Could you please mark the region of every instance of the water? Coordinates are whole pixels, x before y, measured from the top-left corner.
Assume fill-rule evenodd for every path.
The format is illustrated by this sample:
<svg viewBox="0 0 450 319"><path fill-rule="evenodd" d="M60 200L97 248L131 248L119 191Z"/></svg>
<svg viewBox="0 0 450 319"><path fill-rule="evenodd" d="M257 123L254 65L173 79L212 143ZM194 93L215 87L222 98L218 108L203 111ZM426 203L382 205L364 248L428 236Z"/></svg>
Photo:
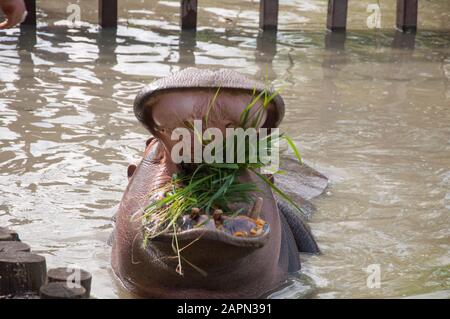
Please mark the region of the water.
<svg viewBox="0 0 450 319"><path fill-rule="evenodd" d="M328 176L331 184L325 195L315 200L318 210L309 222L323 252L321 256L302 256L303 272L291 280L290 284L271 296L277 298L412 297L450 298L450 3L444 0L420 2L419 33L403 39L391 29L395 19L393 1L380 1L382 30L368 30L366 24L368 1L350 2L349 29L343 50L341 38L326 38L323 30L327 1L281 1L280 30L276 36L258 37L258 1L202 1L199 14L199 31L196 39L186 34L179 42L178 21L178 1L151 1L146 7L138 1L120 1L120 25L116 33L97 29L95 2L80 1L83 24L80 28L66 28L65 23L67 1L41 0L37 35L29 30L20 34L18 29L0 32L0 224L16 229L33 250L46 256L49 267L75 264L93 273L93 295L99 298L131 297L115 283L110 269L107 239L111 231L110 219L127 183L126 166L140 159L148 133L136 122L131 106L135 95L146 83L188 66L209 67L230 67L254 77L266 77L282 90L288 109L282 127L295 140L307 162ZM380 288L367 288L367 268L381 271Z"/></svg>

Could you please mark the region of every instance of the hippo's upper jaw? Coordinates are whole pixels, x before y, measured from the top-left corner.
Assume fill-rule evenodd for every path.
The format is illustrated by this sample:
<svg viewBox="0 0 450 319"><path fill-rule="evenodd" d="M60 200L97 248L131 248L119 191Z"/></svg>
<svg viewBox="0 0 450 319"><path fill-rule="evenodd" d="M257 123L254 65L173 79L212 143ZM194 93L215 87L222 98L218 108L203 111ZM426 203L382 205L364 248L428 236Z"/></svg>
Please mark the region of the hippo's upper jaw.
<svg viewBox="0 0 450 319"><path fill-rule="evenodd" d="M188 68L181 71L160 79L141 90L136 97L134 103L134 112L139 121L154 134L155 121L153 107L160 105L159 98L175 93L176 94L167 98L162 103L167 105L163 108L167 111L157 122L161 125L173 125L179 118L183 121L194 115L198 118L200 114L205 112L208 103L217 89L228 93L223 98L223 104L228 107L222 109L225 113L218 113L226 117L215 123L219 128L236 120L249 101L249 97L256 92L267 91L269 95L274 93L274 89L261 82L253 80L232 70L224 69L213 71L205 69ZM263 128L278 127L284 116L285 107L284 102L280 95L275 95L273 101L267 111L266 119L262 124ZM165 108L172 107L172 112ZM210 92L205 95L200 92Z"/></svg>

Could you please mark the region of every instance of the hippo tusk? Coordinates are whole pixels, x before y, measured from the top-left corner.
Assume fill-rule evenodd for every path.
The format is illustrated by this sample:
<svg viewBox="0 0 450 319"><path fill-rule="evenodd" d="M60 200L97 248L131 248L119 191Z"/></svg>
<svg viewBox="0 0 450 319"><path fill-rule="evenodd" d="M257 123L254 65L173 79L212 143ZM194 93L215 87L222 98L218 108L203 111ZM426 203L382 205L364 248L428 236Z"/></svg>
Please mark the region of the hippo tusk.
<svg viewBox="0 0 450 319"><path fill-rule="evenodd" d="M258 219L260 216L263 205L263 198L261 197L257 197L254 204L252 209L249 214L249 217L254 219Z"/></svg>

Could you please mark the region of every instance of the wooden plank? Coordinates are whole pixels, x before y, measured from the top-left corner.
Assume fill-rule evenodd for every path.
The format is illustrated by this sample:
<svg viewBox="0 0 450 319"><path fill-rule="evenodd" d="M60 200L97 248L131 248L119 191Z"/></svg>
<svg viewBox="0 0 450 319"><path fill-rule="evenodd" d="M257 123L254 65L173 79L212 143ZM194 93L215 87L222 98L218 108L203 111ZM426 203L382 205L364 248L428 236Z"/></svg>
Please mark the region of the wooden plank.
<svg viewBox="0 0 450 319"><path fill-rule="evenodd" d="M181 29L184 30L196 30L197 26L197 13L198 7L197 0L181 0L180 7L181 11L180 13L181 25Z"/></svg>
<svg viewBox="0 0 450 319"><path fill-rule="evenodd" d="M400 31L406 32L410 31L415 32L417 29L418 4L418 0L397 0L397 10L396 25L397 29L402 30Z"/></svg>
<svg viewBox="0 0 450 319"><path fill-rule="evenodd" d="M104 28L116 28L117 26L118 14L118 7L117 0L98 0L98 7L99 25Z"/></svg>
<svg viewBox="0 0 450 319"><path fill-rule="evenodd" d="M265 30L276 30L278 25L278 21L279 1L277 0L260 0L260 10L259 25L260 29Z"/></svg>
<svg viewBox="0 0 450 319"><path fill-rule="evenodd" d="M25 2L27 13L26 19L22 23L22 25L30 25L35 26L36 24L36 0L25 0Z"/></svg>
<svg viewBox="0 0 450 319"><path fill-rule="evenodd" d="M346 31L347 16L348 0L329 0L328 4L327 23L327 29L331 31Z"/></svg>

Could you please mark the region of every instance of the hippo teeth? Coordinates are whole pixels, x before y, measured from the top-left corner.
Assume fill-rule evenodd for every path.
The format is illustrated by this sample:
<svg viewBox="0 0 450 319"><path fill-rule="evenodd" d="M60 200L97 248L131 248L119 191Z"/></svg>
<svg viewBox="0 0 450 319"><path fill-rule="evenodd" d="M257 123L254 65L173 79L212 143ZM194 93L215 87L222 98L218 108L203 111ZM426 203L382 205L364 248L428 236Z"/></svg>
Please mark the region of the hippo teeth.
<svg viewBox="0 0 450 319"><path fill-rule="evenodd" d="M263 205L263 198L261 197L257 197L253 206L253 207L249 213L249 217L253 219L258 219L260 216Z"/></svg>
<svg viewBox="0 0 450 319"><path fill-rule="evenodd" d="M263 234L266 222L259 217L253 218L244 215L240 215L233 217L225 216L221 210L216 210L212 215L204 214L197 215L193 219L191 215L185 215L178 221L178 230L182 232L197 228L221 231L232 235L236 237L256 237Z"/></svg>

